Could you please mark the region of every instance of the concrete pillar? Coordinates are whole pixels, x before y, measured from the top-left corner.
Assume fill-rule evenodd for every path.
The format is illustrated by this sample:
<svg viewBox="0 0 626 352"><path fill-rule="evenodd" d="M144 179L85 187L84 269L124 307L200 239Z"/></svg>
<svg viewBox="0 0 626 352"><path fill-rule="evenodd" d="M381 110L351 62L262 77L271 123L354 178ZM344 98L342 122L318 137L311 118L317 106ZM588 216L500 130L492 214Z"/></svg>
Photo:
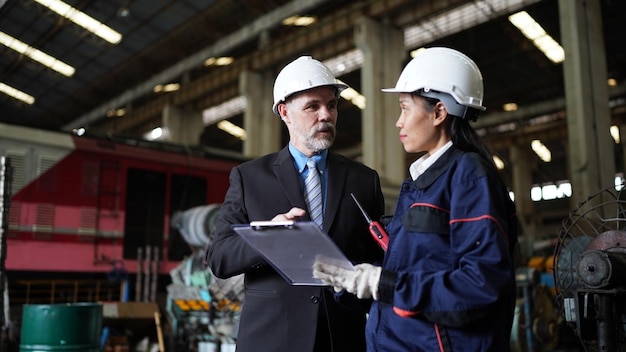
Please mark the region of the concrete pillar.
<svg viewBox="0 0 626 352"><path fill-rule="evenodd" d="M361 89L366 101L366 106L362 113L362 139L363 163L378 171L383 182L399 185L408 175L405 153L398 138L398 130L394 125L400 113L397 94L380 92L382 88L393 87L399 77L406 54L403 35L403 31L376 22L363 16L355 23L355 40L357 48L363 52L363 65L361 71ZM397 188L393 191L397 194Z"/></svg>
<svg viewBox="0 0 626 352"><path fill-rule="evenodd" d="M204 129L204 125L202 119L201 111L190 111L186 109L170 105L167 105L162 112L162 128L167 128L170 135L168 141L178 144L193 146L199 145L200 135Z"/></svg>
<svg viewBox="0 0 626 352"><path fill-rule="evenodd" d="M611 120L608 93L606 65L606 58L602 28L601 8L599 0L559 0L559 12L562 41L565 52L565 60L563 64L569 145L569 167L572 190L571 204L572 208L597 192L614 184L615 168L613 144L609 129Z"/></svg>
<svg viewBox="0 0 626 352"><path fill-rule="evenodd" d="M247 137L243 144L243 152L244 156L252 158L277 151L282 147L281 142L282 122L278 116L274 115L272 111L273 95L273 79L268 78L265 74L249 71L242 71L239 77L239 87L240 91L246 98L246 108L244 112L244 127Z"/></svg>
<svg viewBox="0 0 626 352"><path fill-rule="evenodd" d="M522 233L524 236L524 241L522 248L524 254L532 254L532 245L535 241L539 231L537 221L539 217L535 216L535 212L533 202L530 196L530 191L532 184L532 177L533 165L530 158L532 151L528 148L528 144L513 143L509 148L509 155L512 171L513 191L515 195L515 201L518 220L522 229Z"/></svg>

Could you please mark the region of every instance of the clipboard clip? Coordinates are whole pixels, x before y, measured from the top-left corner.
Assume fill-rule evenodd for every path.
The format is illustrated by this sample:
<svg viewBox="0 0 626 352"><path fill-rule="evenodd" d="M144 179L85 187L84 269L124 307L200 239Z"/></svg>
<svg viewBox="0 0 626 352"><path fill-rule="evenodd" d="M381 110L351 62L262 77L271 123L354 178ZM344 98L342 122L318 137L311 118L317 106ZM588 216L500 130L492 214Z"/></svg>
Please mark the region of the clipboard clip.
<svg viewBox="0 0 626 352"><path fill-rule="evenodd" d="M259 231L267 229L275 229L280 228L291 229L295 227L294 221L253 221L251 222L250 223L250 227L255 230Z"/></svg>

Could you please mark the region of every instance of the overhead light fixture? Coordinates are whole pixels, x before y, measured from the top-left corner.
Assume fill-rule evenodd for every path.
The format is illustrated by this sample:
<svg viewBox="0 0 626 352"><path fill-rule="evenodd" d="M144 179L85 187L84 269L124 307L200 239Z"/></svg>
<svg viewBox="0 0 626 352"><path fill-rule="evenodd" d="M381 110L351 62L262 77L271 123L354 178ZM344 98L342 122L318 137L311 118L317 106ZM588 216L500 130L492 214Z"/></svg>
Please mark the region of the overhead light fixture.
<svg viewBox="0 0 626 352"><path fill-rule="evenodd" d="M531 200L536 202L541 200L542 198L542 191L541 186L532 186L531 189L530 194L531 192Z"/></svg>
<svg viewBox="0 0 626 352"><path fill-rule="evenodd" d="M505 165L502 159L496 155L493 155L492 158L498 170L500 170L504 169Z"/></svg>
<svg viewBox="0 0 626 352"><path fill-rule="evenodd" d="M423 47L420 47L420 48L413 50L410 52L410 56L413 58L415 58L417 56L427 48Z"/></svg>
<svg viewBox="0 0 626 352"><path fill-rule="evenodd" d="M349 101L360 109L363 110L365 107L365 102L366 100L364 96L354 89L350 87L347 87L349 88L343 90L340 94L342 98ZM346 84L340 80L337 80L339 83Z"/></svg>
<svg viewBox="0 0 626 352"><path fill-rule="evenodd" d="M539 158L545 162L550 162L551 160L551 151L539 140L533 140L531 143L531 147L534 152L536 153Z"/></svg>
<svg viewBox="0 0 626 352"><path fill-rule="evenodd" d="M540 185L533 185L531 188L531 200L535 202L545 200L562 199L571 197L572 193L571 183L567 180L563 180L555 183L547 183Z"/></svg>
<svg viewBox="0 0 626 352"><path fill-rule="evenodd" d="M227 120L221 120L217 125L218 128L242 140L243 141L245 141L247 137L245 130L238 126L232 123Z"/></svg>
<svg viewBox="0 0 626 352"><path fill-rule="evenodd" d="M526 11L521 11L509 16L509 21L515 26L543 52L545 56L555 63L561 63L564 59L564 50L560 44L549 35L546 32Z"/></svg>
<svg viewBox="0 0 626 352"><path fill-rule="evenodd" d="M76 128L72 130L73 133L78 136L81 136L85 134L86 130L84 127L79 127L81 128Z"/></svg>
<svg viewBox="0 0 626 352"><path fill-rule="evenodd" d="M30 58L35 61L68 77L72 76L75 72L75 68L65 63L60 60L49 55L5 33L0 31L0 43L17 52Z"/></svg>
<svg viewBox="0 0 626 352"><path fill-rule="evenodd" d="M165 141L169 139L170 135L169 128L156 127L143 135L143 138L150 141Z"/></svg>
<svg viewBox="0 0 626 352"><path fill-rule="evenodd" d="M30 105L34 104L35 100L36 99L32 96L19 90L1 82L0 83L0 92L1 92Z"/></svg>
<svg viewBox="0 0 626 352"><path fill-rule="evenodd" d="M518 109L518 105L515 103L505 103L503 106L503 110L507 112L510 112L515 111Z"/></svg>
<svg viewBox="0 0 626 352"><path fill-rule="evenodd" d="M117 16L121 18L125 18L129 16L130 14L130 10L128 6L128 3L127 3L120 6L117 11Z"/></svg>
<svg viewBox="0 0 626 352"><path fill-rule="evenodd" d="M108 111L107 112L107 117L121 117L125 115L126 113L126 109L124 108L120 108L116 109L112 109Z"/></svg>
<svg viewBox="0 0 626 352"><path fill-rule="evenodd" d="M178 83L170 83L164 85L160 84L156 85L153 89L153 92L158 93L164 93L176 91L180 89L180 84Z"/></svg>
<svg viewBox="0 0 626 352"><path fill-rule="evenodd" d="M33 0L46 7L52 11L82 27L112 44L117 44L121 41L122 35L108 26L77 9L59 0Z"/></svg>
<svg viewBox="0 0 626 352"><path fill-rule="evenodd" d="M624 174L622 173L618 173L615 178L614 181L615 188L617 191L621 191L624 187L625 180L624 179Z"/></svg>
<svg viewBox="0 0 626 352"><path fill-rule="evenodd" d="M612 125L610 128L610 133L616 144L619 144L620 142L620 131L618 126L616 125Z"/></svg>
<svg viewBox="0 0 626 352"><path fill-rule="evenodd" d="M613 78L608 78L607 81L608 86L615 87L613 86L617 86L617 80Z"/></svg>
<svg viewBox="0 0 626 352"><path fill-rule="evenodd" d="M571 183L567 180L560 181L554 182L549 182L544 184L538 185L533 185L531 188L531 200L535 202L545 200L552 200L557 199L570 198L572 194Z"/></svg>
<svg viewBox="0 0 626 352"><path fill-rule="evenodd" d="M282 21L282 24L288 26L308 26L316 22L317 18L313 16L292 16L287 18Z"/></svg>
<svg viewBox="0 0 626 352"><path fill-rule="evenodd" d="M225 66L230 65L234 61L234 57L212 57L204 61L204 66Z"/></svg>

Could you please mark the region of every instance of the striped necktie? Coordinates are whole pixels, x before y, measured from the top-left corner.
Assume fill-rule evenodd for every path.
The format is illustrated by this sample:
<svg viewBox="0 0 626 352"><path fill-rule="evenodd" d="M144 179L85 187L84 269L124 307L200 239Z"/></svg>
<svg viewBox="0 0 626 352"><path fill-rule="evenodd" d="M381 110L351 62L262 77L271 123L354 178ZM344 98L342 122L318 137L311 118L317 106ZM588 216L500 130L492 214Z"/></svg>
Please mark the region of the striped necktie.
<svg viewBox="0 0 626 352"><path fill-rule="evenodd" d="M315 222L318 226L322 226L322 192L320 176L316 167L316 162L312 159L307 159L308 174L305 183L305 196L311 220Z"/></svg>

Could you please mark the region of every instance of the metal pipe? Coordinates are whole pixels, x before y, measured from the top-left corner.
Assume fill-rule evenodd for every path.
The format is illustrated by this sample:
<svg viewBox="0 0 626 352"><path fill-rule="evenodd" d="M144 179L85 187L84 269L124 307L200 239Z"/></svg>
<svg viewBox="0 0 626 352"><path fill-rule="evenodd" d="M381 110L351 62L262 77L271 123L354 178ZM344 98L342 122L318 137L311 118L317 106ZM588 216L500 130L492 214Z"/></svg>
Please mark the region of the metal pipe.
<svg viewBox="0 0 626 352"><path fill-rule="evenodd" d="M10 158L4 156L0 156L0 288L2 292L0 295L0 307L3 311L0 315L0 328L2 332L6 331L9 317L8 287L6 277L6 269L5 265L7 250L6 234L8 230L8 225L7 221L10 206L12 175ZM4 351L4 338L0 339L0 352Z"/></svg>
<svg viewBox="0 0 626 352"><path fill-rule="evenodd" d="M135 285L135 299L136 303L141 301L142 285L141 286L142 280L142 248L138 246L137 251L137 275Z"/></svg>
<svg viewBox="0 0 626 352"><path fill-rule="evenodd" d="M150 292L151 268L151 247L146 245L145 250L145 271L143 287L144 291L143 292L143 301L145 302L149 302Z"/></svg>
<svg viewBox="0 0 626 352"><path fill-rule="evenodd" d="M153 263L152 271L153 275L152 276L151 288L150 301L152 302L156 302L157 283L158 279L159 269L158 271L159 259L159 248L156 246L154 246L153 251L153 260L152 265Z"/></svg>

